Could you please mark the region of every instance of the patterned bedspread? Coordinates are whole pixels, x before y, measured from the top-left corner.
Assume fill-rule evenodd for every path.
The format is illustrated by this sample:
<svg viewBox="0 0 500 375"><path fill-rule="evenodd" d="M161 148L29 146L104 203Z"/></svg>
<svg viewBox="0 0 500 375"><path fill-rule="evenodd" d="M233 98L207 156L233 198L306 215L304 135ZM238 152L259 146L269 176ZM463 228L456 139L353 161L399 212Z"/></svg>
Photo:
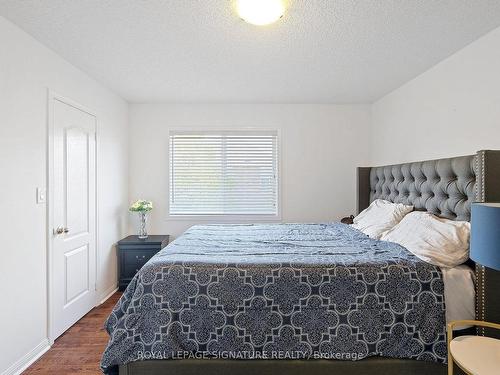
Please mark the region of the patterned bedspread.
<svg viewBox="0 0 500 375"><path fill-rule="evenodd" d="M343 223L321 224L204 225L193 227L150 260L139 272L130 284L106 322L110 340L102 358L101 366L106 373L116 369L116 365L147 359L209 358L246 359L311 359L320 358L356 360L375 355L442 362L446 360L444 287L440 269L422 261L397 244L372 239Z"/></svg>

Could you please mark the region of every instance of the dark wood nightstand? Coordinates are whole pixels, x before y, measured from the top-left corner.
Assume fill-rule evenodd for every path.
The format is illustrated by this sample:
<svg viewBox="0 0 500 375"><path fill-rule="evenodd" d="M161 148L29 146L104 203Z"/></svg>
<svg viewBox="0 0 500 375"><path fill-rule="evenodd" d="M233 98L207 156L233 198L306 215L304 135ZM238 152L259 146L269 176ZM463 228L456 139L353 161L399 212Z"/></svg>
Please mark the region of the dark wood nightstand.
<svg viewBox="0 0 500 375"><path fill-rule="evenodd" d="M169 243L169 235L151 235L144 239L140 239L135 235L131 235L123 239L118 242L118 278L119 290L123 291L135 275L146 262Z"/></svg>

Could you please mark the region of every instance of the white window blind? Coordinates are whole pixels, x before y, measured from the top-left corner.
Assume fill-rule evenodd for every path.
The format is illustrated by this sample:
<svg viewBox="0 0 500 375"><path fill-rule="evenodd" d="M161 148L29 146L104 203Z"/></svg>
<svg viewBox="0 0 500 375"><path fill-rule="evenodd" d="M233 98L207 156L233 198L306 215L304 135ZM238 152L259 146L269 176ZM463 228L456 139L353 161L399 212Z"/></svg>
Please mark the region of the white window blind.
<svg viewBox="0 0 500 375"><path fill-rule="evenodd" d="M171 132L169 143L170 148L169 163L170 170L169 215L271 215L276 216L278 212L278 141L276 132L260 131L241 132Z"/></svg>

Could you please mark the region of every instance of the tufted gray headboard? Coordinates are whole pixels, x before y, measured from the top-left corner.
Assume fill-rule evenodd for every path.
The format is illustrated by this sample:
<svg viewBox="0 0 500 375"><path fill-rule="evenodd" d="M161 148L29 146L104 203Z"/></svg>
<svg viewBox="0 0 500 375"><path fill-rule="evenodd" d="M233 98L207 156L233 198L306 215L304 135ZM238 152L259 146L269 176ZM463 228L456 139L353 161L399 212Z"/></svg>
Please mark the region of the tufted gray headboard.
<svg viewBox="0 0 500 375"><path fill-rule="evenodd" d="M470 221L471 203L476 202L500 202L500 151L480 151L473 155L376 167L358 167L357 200L357 209L358 213L367 207L374 200L379 198L393 202L413 205L416 209L430 212L438 216L454 220ZM500 287L500 272L477 265L476 270L477 285L476 300L476 318L489 321L500 322L500 303L496 295ZM495 335L492 331L487 333Z"/></svg>
<svg viewBox="0 0 500 375"><path fill-rule="evenodd" d="M476 200L476 176L474 167L476 159L475 155L467 156L394 165L370 168L369 177L369 202L379 198L393 202L413 205L416 210L424 210L439 216L454 220L461 220L466 221L470 220L470 211L471 203Z"/></svg>

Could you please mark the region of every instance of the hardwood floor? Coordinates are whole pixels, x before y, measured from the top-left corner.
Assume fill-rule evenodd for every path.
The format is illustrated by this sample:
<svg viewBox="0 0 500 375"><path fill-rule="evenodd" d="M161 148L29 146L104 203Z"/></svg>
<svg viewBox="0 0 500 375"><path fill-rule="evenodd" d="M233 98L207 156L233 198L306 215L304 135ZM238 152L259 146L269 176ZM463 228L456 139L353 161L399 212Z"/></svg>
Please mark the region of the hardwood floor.
<svg viewBox="0 0 500 375"><path fill-rule="evenodd" d="M99 365L101 356L108 341L109 337L103 327L104 322L115 304L121 295L121 293L116 293L103 304L93 309L73 326L55 341L54 345L39 359L26 370L23 374L35 375L48 374L58 375L75 374L102 374Z"/></svg>

